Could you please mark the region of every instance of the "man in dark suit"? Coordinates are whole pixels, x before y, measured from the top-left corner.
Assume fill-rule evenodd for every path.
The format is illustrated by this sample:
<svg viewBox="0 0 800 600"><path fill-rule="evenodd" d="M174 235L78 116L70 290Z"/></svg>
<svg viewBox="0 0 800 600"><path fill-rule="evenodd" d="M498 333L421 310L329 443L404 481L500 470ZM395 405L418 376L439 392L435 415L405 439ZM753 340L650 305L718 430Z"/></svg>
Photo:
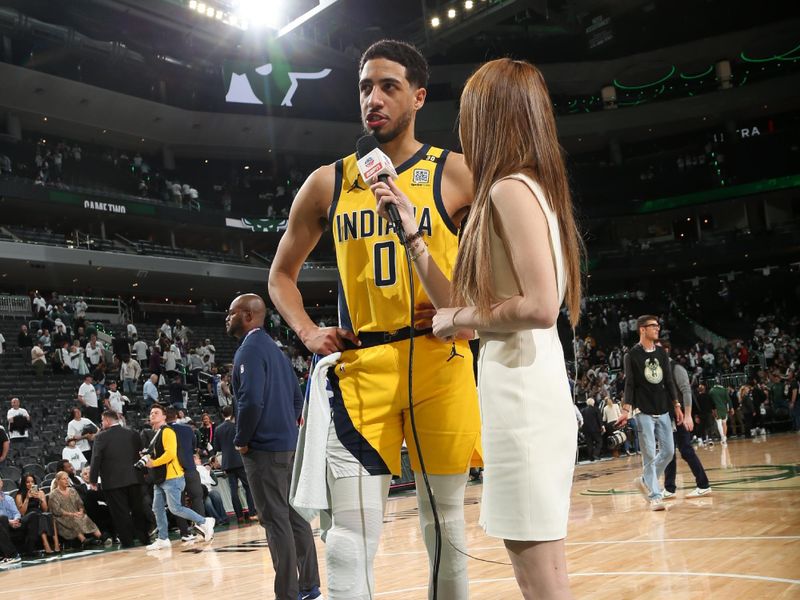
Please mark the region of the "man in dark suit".
<svg viewBox="0 0 800 600"><path fill-rule="evenodd" d="M238 491L238 485L240 481L244 488L250 517L253 521L257 518L249 483L240 453L234 448L234 438L236 434L236 428L233 417L233 408L225 405L222 409L224 421L216 427L213 442L214 451L222 453L221 468L226 474L230 489L231 501L238 520L242 522L245 518Z"/></svg>
<svg viewBox="0 0 800 600"><path fill-rule="evenodd" d="M599 410L595 407L595 403L594 399L591 398L587 399L587 406L581 412L584 420L583 427L583 431L587 447L588 460L593 461L599 459L602 446L602 434L605 429L602 422Z"/></svg>
<svg viewBox="0 0 800 600"><path fill-rule="evenodd" d="M152 521L152 517L148 517L145 507L145 495L142 472L133 467L140 457L139 451L143 448L141 437L133 431L121 426L117 413L105 410L102 415L103 431L96 436L92 454L90 478L94 488L100 481L110 512L112 521L123 548L133 547L135 534L145 546L149 542L148 523Z"/></svg>

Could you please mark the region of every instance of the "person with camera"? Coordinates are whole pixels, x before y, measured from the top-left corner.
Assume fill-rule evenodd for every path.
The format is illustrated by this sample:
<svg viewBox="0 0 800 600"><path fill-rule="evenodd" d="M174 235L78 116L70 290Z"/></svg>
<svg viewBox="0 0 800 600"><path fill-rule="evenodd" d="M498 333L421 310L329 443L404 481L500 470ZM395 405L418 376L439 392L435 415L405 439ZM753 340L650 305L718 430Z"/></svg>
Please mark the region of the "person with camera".
<svg viewBox="0 0 800 600"><path fill-rule="evenodd" d="M666 351L655 344L659 340L660 325L657 317L652 315L642 315L637 320L640 341L624 355L625 385L622 414L615 424L617 428L624 427L634 409L640 410L636 418L643 461L643 475L634 481L641 492L647 499L651 510L658 511L665 510L662 490L659 481L674 454L675 449L672 433L672 415L678 423L684 421Z"/></svg>
<svg viewBox="0 0 800 600"><path fill-rule="evenodd" d="M179 414L183 412L171 407L166 407L166 414L167 422L176 434L178 446L178 458L184 470L185 486L182 495L182 504L190 506L196 513L202 516L206 517L203 495L203 486L193 458L197 445L197 439L190 426L179 421ZM186 520L179 517L177 522L183 542L192 542L197 538L190 530Z"/></svg>
<svg viewBox="0 0 800 600"><path fill-rule="evenodd" d="M156 518L158 536L154 543L147 546L148 551L169 548L167 509L174 515L195 523L195 527L200 531L206 541L213 540L215 520L210 517L206 518L189 508L181 505L181 495L185 487L184 469L178 455L178 438L173 428L167 424L166 408L159 404L154 404L150 410L149 420L155 434L141 459L137 464L148 468L154 485L153 494L153 512Z"/></svg>
<svg viewBox="0 0 800 600"><path fill-rule="evenodd" d="M697 498L709 495L712 491L704 468L691 443L691 435L694 425L692 414L693 397L688 374L684 367L670 358L669 363L671 367L675 383L680 395L684 417L682 421L677 421L673 437L674 443L680 453L682 458L689 466L695 478L696 488L687 494L685 498ZM673 455L672 459L665 469L665 477L663 499L674 498L676 493L676 468L677 456ZM671 343L665 340L661 345L669 356L671 353Z"/></svg>
<svg viewBox="0 0 800 600"><path fill-rule="evenodd" d="M134 464L139 460L139 453L143 446L140 435L133 431L122 426L118 412L106 409L101 416L103 430L96 436L90 471L91 488L96 490L100 481L113 526L123 548L128 548L134 546L134 537L138 537L144 546L149 543L148 524L153 519L147 513L145 501L146 496L142 472L134 468Z"/></svg>

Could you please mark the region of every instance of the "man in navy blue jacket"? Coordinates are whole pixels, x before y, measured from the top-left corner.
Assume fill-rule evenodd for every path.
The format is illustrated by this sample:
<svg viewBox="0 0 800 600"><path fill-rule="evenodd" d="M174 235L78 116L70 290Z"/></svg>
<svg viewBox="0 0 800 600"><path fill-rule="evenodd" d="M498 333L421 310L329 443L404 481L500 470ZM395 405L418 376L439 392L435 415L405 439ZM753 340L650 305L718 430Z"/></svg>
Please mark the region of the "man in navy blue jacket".
<svg viewBox="0 0 800 600"><path fill-rule="evenodd" d="M254 294L245 294L233 299L226 320L226 332L241 341L234 358L232 381L236 407L236 426L235 447L241 454L260 521L265 529L275 573L274 591L276 600L303 600L320 598L318 565L313 535L309 524L289 506L289 490L303 399L295 374L287 358L263 328L267 309L262 299Z"/></svg>

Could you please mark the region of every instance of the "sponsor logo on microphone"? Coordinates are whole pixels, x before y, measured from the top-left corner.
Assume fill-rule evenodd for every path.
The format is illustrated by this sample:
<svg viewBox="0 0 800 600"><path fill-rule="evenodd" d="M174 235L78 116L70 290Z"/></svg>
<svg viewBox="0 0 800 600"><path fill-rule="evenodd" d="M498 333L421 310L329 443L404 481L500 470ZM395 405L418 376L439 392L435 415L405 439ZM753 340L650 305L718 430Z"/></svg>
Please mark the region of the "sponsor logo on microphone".
<svg viewBox="0 0 800 600"><path fill-rule="evenodd" d="M396 171L387 156L380 150L380 149L375 148L358 160L357 164L359 172L364 180L368 182L377 175L385 174L393 178L397 177Z"/></svg>

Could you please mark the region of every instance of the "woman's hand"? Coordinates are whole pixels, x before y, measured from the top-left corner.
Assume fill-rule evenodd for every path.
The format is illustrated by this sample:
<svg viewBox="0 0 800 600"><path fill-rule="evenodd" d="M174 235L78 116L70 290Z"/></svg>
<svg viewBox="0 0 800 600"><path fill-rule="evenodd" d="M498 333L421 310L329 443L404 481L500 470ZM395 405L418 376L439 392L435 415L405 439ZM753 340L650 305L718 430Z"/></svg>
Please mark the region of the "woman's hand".
<svg viewBox="0 0 800 600"><path fill-rule="evenodd" d="M443 339L453 338L460 328L454 322L455 315L463 309L463 307L445 307L437 310L432 320L432 324L433 334L437 337Z"/></svg>
<svg viewBox="0 0 800 600"><path fill-rule="evenodd" d="M369 186L377 200L377 211L380 216L385 219L390 220L387 210L387 205L392 204L396 205L401 218L404 230L407 236L416 233L418 228L414 214L414 209L413 205L406 195L397 187L390 177L386 182L378 181Z"/></svg>

